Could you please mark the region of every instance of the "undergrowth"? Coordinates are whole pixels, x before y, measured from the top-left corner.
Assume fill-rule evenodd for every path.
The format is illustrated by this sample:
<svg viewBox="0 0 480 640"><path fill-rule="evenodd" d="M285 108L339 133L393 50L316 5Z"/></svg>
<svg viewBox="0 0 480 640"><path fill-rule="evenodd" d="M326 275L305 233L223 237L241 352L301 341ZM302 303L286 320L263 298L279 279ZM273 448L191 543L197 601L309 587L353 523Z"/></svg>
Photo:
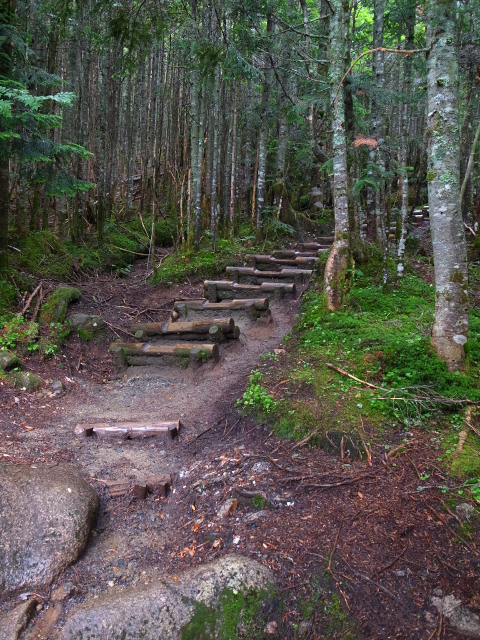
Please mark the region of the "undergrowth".
<svg viewBox="0 0 480 640"><path fill-rule="evenodd" d="M385 292L371 266L361 265L363 271L357 268L346 309L335 313L329 312L319 281L304 295L303 312L292 334L284 340L285 355L267 354L251 374L245 393L236 405L271 424L279 435L322 445L326 433L332 438L335 432L357 434L364 422L380 437L387 432L399 433L416 427L432 433L430 445L451 472L467 481L480 477L480 440L470 429L462 451L456 451L459 430L464 428L464 411L466 404L450 402L456 400L480 401L480 310L471 308L469 338L466 348L468 356L468 375L450 372L444 362L439 359L430 344L434 312L434 288L412 273L413 269ZM327 362L376 387L370 388L327 367ZM418 403L418 395L422 395L427 399Z"/></svg>

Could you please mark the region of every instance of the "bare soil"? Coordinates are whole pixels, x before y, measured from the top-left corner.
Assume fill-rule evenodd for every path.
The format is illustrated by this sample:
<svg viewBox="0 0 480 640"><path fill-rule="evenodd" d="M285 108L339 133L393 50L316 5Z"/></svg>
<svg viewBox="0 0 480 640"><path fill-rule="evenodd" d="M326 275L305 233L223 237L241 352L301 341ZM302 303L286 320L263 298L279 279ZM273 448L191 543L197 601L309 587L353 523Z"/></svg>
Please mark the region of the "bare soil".
<svg viewBox="0 0 480 640"><path fill-rule="evenodd" d="M110 325L105 342L88 344L72 336L60 355L45 363L34 357L25 364L48 380L62 380L67 391L56 399L46 391L31 395L8 388L5 384L0 387L1 429L0 460L23 464L70 462L79 467L101 496L101 513L85 553L57 582L73 582L77 591L66 607L116 586L147 583L166 572L174 575L184 569L234 551L256 558L277 573L282 603L279 638L295 637L295 625L304 621L305 638L430 638L438 630L438 638L459 638L429 604L432 595L454 594L473 609L479 608L480 555L470 534L462 530L463 542L455 534L459 524L449 512L442 509L442 494L437 490L418 491L421 474L430 474L428 484L439 485L446 480L424 433L412 432L409 450L388 463L379 455L373 457L372 466L308 447L295 448L292 442L278 439L270 427L240 415L234 406L261 354L274 350L293 326L300 301L272 305L273 324L246 329L239 341L222 348L220 363L203 365L200 370L137 367L117 372L107 351L110 339L124 338L133 320L161 321L167 319L174 299L201 297L201 283L163 287L144 285L144 261L139 261L125 281L105 276L81 283L83 297L72 311L100 313ZM108 420L181 419L182 428L178 439L113 440L76 437L73 432L76 423ZM164 472L172 473L172 489L165 498L153 497L136 502L129 496L111 499L105 481L131 479ZM332 626L320 601L305 619L305 606L320 587L326 593L336 590L355 625L354 636ZM226 518L219 517L219 508L231 497L237 499ZM14 602L1 598L0 607L7 611ZM365 424L366 438L372 435Z"/></svg>

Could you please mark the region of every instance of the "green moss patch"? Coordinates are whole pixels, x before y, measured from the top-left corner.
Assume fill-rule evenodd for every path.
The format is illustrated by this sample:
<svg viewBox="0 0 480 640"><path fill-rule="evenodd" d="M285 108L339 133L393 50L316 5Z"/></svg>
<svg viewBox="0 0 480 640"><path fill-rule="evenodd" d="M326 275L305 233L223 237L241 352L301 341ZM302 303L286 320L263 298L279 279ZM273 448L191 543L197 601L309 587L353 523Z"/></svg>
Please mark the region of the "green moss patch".
<svg viewBox="0 0 480 640"><path fill-rule="evenodd" d="M21 251L20 263L21 267L39 276L60 278L65 279L69 277L72 269L72 260L66 248L65 244L61 241L50 231L40 231L27 235L20 245Z"/></svg>
<svg viewBox="0 0 480 640"><path fill-rule="evenodd" d="M67 310L70 303L79 300L82 294L80 290L69 287L59 287L52 293L46 302L42 305L40 313L40 322L45 325L52 323L63 323L65 320Z"/></svg>
<svg viewBox="0 0 480 640"><path fill-rule="evenodd" d="M267 609L271 612L275 598L273 593L267 593L263 591L251 591L247 593L235 593L226 589L221 595L221 606L219 610L207 606L202 603L197 603L193 617L190 621L182 630L181 640L239 640L243 638L250 640L265 638L264 629L267 619L266 613Z"/></svg>

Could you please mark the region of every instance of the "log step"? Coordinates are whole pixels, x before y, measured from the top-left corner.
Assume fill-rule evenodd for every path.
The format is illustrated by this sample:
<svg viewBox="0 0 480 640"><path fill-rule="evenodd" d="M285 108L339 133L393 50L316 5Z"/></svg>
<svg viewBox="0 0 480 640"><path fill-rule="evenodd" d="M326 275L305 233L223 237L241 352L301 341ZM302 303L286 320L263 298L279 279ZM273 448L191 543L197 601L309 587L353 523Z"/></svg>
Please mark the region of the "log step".
<svg viewBox="0 0 480 640"><path fill-rule="evenodd" d="M283 249L274 251L272 254L275 259L284 259L307 258L311 258L315 261L320 255L321 251L313 251L301 252L297 250L292 249L292 250Z"/></svg>
<svg viewBox="0 0 480 640"><path fill-rule="evenodd" d="M145 499L148 493L161 497L165 497L168 493L172 483L171 474L161 474L163 475L151 476L146 478L133 481L129 480L117 481L105 481L105 484L109 491L110 497L121 497L131 493L136 499Z"/></svg>
<svg viewBox="0 0 480 640"><path fill-rule="evenodd" d="M172 438L178 435L180 427L180 421L172 421L148 423L142 422L112 423L111 422L86 424L78 424L73 432L77 435L91 436L95 434L99 436L111 436L116 437L120 436L126 439L142 438L168 434Z"/></svg>
<svg viewBox="0 0 480 640"><path fill-rule="evenodd" d="M224 300L231 300L245 296L274 299L281 299L287 295L296 296L296 288L295 284L286 284L273 282L271 283L263 283L259 285L244 284L240 284L229 281L207 281L204 282L204 288L205 296L209 302L216 302Z"/></svg>
<svg viewBox="0 0 480 640"><path fill-rule="evenodd" d="M267 279L273 281L284 281L294 282L298 285L302 284L311 277L313 271L302 269L283 269L280 271L260 271L251 267L232 267L226 267L226 273L235 282L243 282L249 284L260 284Z"/></svg>
<svg viewBox="0 0 480 640"><path fill-rule="evenodd" d="M233 312L236 317L236 321L238 324L238 317L244 317L250 321L257 321L267 324L271 322L271 312L268 298L257 298L255 299L237 299L229 301L215 303L209 302L203 299L178 301L174 302L174 310L172 314L172 321L182 321L193 318L207 318L212 315L217 317L211 321L215 323L221 321L221 317L230 317Z"/></svg>
<svg viewBox="0 0 480 640"><path fill-rule="evenodd" d="M192 343L169 345L154 345L147 343L129 343L115 342L110 345L110 352L114 354L118 365L142 365L146 364L165 365L175 364L183 367L189 365L196 367L200 365L206 360L211 359L218 362L219 356L219 349L218 344Z"/></svg>
<svg viewBox="0 0 480 640"><path fill-rule="evenodd" d="M240 328L235 326L235 321L231 318L226 319L208 320L192 322L168 322L140 323L130 326L130 330L139 340L148 336L158 336L162 338L178 340L179 339L188 340L220 342L226 339L238 339L240 335Z"/></svg>
<svg viewBox="0 0 480 640"><path fill-rule="evenodd" d="M260 269L276 270L280 270L286 267L291 267L303 269L312 269L316 259L315 257L292 256L291 258L279 258L269 255L247 254L245 257L248 267Z"/></svg>
<svg viewBox="0 0 480 640"><path fill-rule="evenodd" d="M326 251L331 248L331 244L320 244L316 242L309 242L305 243L298 243L298 249L303 252L304 251L316 251L320 253Z"/></svg>

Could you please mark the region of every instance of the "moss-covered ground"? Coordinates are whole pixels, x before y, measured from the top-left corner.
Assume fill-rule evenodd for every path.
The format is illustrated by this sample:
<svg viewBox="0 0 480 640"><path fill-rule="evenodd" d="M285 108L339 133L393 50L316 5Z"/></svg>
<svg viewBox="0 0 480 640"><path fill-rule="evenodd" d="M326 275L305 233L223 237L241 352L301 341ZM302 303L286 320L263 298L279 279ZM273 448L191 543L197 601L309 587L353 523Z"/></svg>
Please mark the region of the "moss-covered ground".
<svg viewBox="0 0 480 640"><path fill-rule="evenodd" d="M361 454L370 443L361 442L364 427L381 438L386 431L400 435L414 429L431 436L429 445L450 474L472 484L474 494L480 496L480 438L465 422L465 409L480 400L480 310L473 306L470 312L470 331L467 345L468 365L467 375L450 372L431 347L430 338L434 312L434 287L420 275L412 263L403 279L395 280L393 265L389 265L390 284L386 289L381 282L381 268L373 260L357 269L347 305L341 312L331 313L327 308L320 277L304 296L302 313L291 335L287 336L280 352L265 355L252 373L246 391L236 405L270 423L279 435L340 452L339 442L343 434L348 434L350 449L360 446ZM466 429L467 437L462 450L456 451L461 429ZM370 386L341 374L327 364L347 372ZM469 419L475 424L479 421L472 412Z"/></svg>

